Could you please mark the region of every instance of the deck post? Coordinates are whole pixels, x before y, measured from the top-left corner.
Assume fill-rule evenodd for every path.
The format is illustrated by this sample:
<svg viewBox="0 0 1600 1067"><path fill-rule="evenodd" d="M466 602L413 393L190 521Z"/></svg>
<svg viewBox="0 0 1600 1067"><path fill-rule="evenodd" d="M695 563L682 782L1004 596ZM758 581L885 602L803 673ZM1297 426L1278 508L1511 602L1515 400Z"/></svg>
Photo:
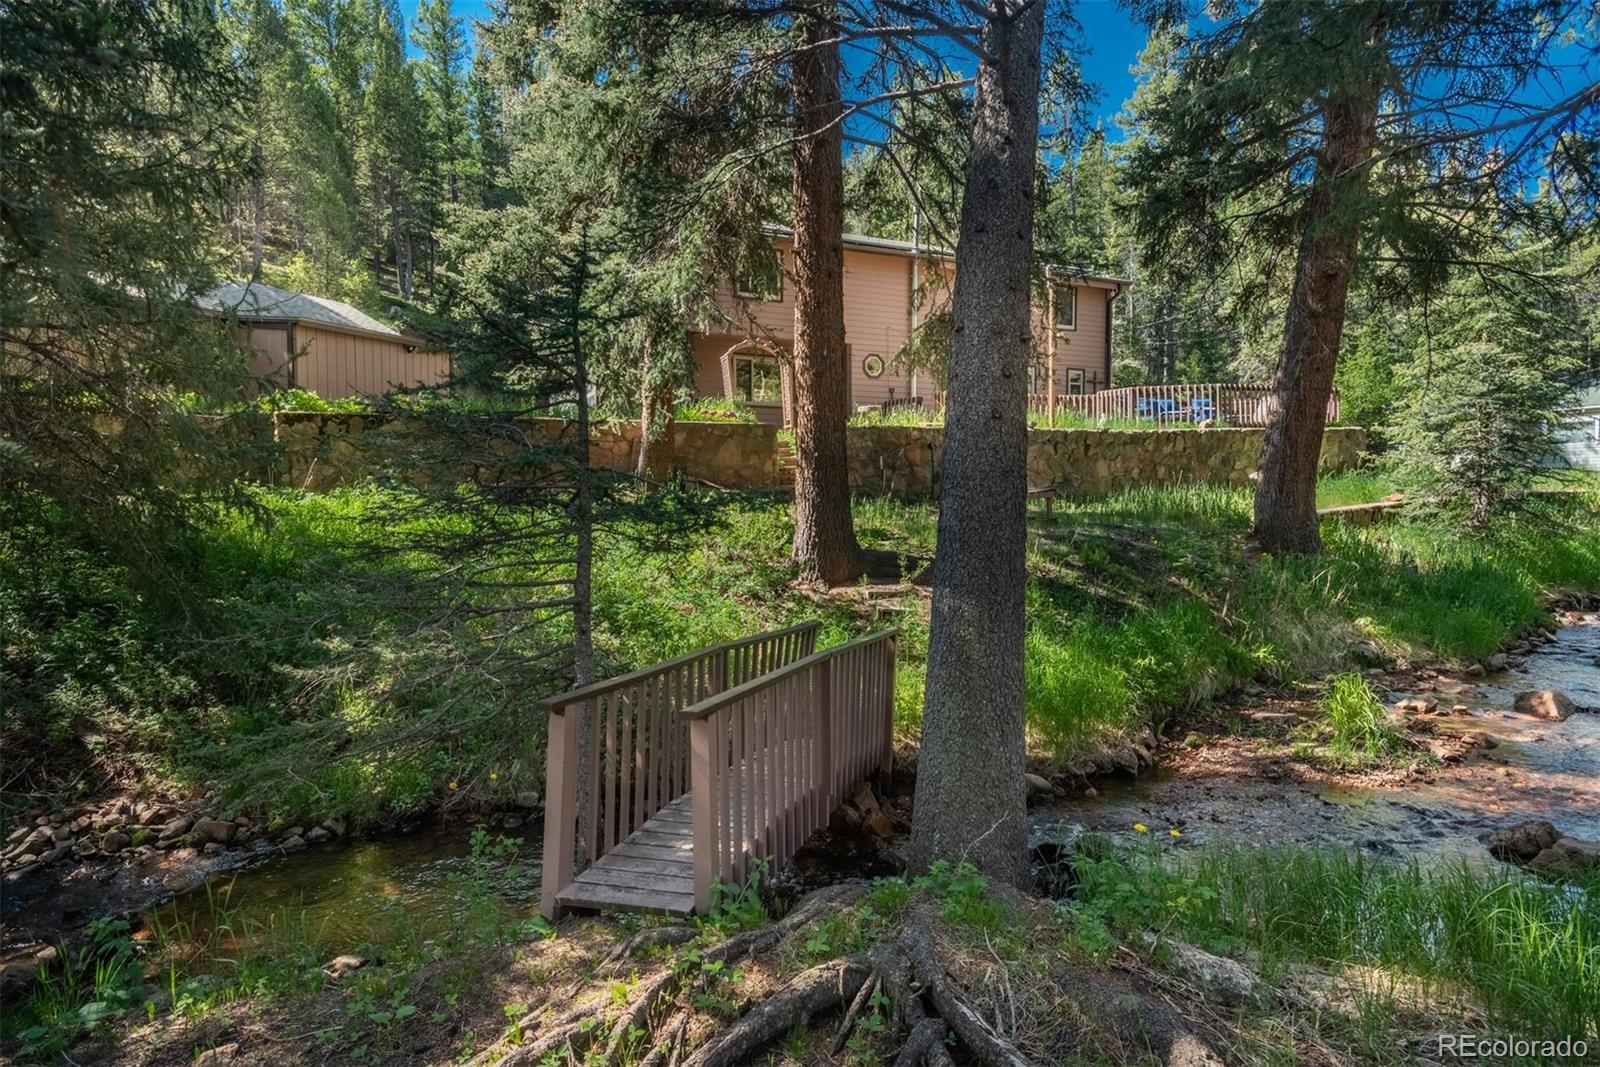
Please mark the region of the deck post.
<svg viewBox="0 0 1600 1067"><path fill-rule="evenodd" d="M714 717L721 712L690 721L691 774L690 779L695 911L702 915L710 914L712 887L717 877L716 864L712 765L714 741Z"/></svg>
<svg viewBox="0 0 1600 1067"><path fill-rule="evenodd" d="M571 713L573 705L551 708L548 723L545 821L541 879L541 913L552 922L560 917L561 910L555 896L575 878L574 859L576 847L577 715Z"/></svg>
<svg viewBox="0 0 1600 1067"><path fill-rule="evenodd" d="M834 802L834 791L832 679L832 667L833 659L825 659L815 667L814 725L816 741L815 748L817 825L825 826L831 815Z"/></svg>

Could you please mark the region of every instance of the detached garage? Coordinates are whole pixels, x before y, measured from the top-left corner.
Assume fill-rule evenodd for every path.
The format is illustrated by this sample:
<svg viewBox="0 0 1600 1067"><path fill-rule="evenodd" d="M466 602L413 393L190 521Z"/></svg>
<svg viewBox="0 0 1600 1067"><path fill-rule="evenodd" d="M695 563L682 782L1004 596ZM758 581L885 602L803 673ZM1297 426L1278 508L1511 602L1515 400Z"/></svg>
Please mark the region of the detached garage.
<svg viewBox="0 0 1600 1067"><path fill-rule="evenodd" d="M395 388L437 385L447 380L450 369L449 353L430 351L422 340L407 336L346 303L322 297L288 291L260 283L225 282L195 301L206 311L236 319L248 345L257 352L252 370L261 380L283 388L301 388L329 399L381 394Z"/></svg>

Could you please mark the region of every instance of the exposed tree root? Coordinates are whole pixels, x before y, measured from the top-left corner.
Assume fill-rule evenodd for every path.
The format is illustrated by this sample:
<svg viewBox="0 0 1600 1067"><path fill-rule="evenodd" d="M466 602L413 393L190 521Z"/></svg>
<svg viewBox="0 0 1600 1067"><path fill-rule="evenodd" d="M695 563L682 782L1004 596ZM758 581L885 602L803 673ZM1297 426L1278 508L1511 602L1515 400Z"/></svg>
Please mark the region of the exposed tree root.
<svg viewBox="0 0 1600 1067"><path fill-rule="evenodd" d="M953 1064L944 1039L953 1029L971 1062L991 1067L1032 1067L1031 1062L1006 1039L998 1035L958 991L936 959L928 918L909 915L898 937L876 944L866 959L850 957L825 963L800 974L698 1050L685 1067L727 1067L748 1061L762 1046L822 1013L844 1007L846 1017L834 1040L835 1052L843 1048L874 991L881 991L891 1007L889 1034L908 1034L895 1061L896 1067Z"/></svg>
<svg viewBox="0 0 1600 1067"><path fill-rule="evenodd" d="M731 1027L703 1046L685 1062L685 1067L736 1067L749 1061L757 1051L778 1037L822 1012L840 1006L856 994L868 977L869 969L865 960L852 957L823 964L803 972L748 1012Z"/></svg>
<svg viewBox="0 0 1600 1067"><path fill-rule="evenodd" d="M835 1055L845 1047L864 1016L887 1012L872 1032L886 1060L898 1067L953 1067L956 1062L992 1067L1033 1067L1034 1061L1018 1046L1016 1032L1033 1036L1035 1051L1046 1035L1028 1025L1041 1019L1039 986L1044 985L1051 1020L1067 1019L1070 1033L1050 1032L1048 1048L1060 1039L1092 1055L1154 1059L1171 1067L1214 1067L1222 1061L1174 1008L1141 992L1128 977L1083 969L1070 962L1034 980L1020 1016L1011 978L994 972L980 945L975 957L959 935L942 927L938 912L926 906L904 914L897 932L880 940L866 955L834 959L797 974L691 1051L695 1012L684 997L701 982L705 964L730 965L773 950L804 927L854 902L866 887L853 882L810 893L782 920L737 934L699 952L700 967L666 967L639 982L620 1011L590 996L554 1018L533 1013L518 1028L534 1038L515 1048L500 1047L473 1061L481 1067L536 1064L552 1051L561 1051L573 1062L617 1064L636 1056L645 1067L725 1067L752 1062L762 1049L795 1028L835 1011L843 1018L831 1042ZM656 945L685 943L684 927L663 927L638 934L606 958L601 969ZM1025 910L1029 903L1019 898L1011 907ZM951 970L941 960L941 951L953 961Z"/></svg>
<svg viewBox="0 0 1600 1067"><path fill-rule="evenodd" d="M639 984L619 1015L611 1016L591 1000L579 1003L554 1019L543 1018L544 1007L525 1016L513 1029L525 1035L537 1034L531 1041L509 1048L504 1040L470 1061L470 1067L515 1067L536 1063L548 1053L565 1046L576 1060L588 1054L595 1042L604 1037L603 1062L620 1063L628 1051L629 1034L656 1035L649 1022L657 1006L676 997L695 976L668 969ZM826 887L808 895L782 919L759 928L734 935L700 953L702 961L731 964L774 948L795 930L854 900L866 890L864 882L848 882ZM670 926L641 931L604 959L597 971L654 947L686 943L700 932L689 926ZM664 1053L674 1063L681 1053L682 1036L687 1024L686 1015L673 1024L679 1028L676 1036L657 1041L651 1054L670 1046ZM605 1018L603 1025L594 1025L597 1018Z"/></svg>

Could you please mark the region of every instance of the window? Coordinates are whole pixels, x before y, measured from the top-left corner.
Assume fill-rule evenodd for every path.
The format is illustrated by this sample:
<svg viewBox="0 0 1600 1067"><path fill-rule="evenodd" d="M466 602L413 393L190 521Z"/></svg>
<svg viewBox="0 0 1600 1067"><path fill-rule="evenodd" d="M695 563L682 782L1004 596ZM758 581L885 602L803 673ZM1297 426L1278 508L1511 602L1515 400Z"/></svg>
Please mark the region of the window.
<svg viewBox="0 0 1600 1067"><path fill-rule="evenodd" d="M1076 287L1059 285L1054 288L1054 325L1057 330L1075 330Z"/></svg>
<svg viewBox="0 0 1600 1067"><path fill-rule="evenodd" d="M765 301L781 301L783 295L781 261L775 256L772 260L761 260L742 267L735 275L733 281L735 295L741 298Z"/></svg>
<svg viewBox="0 0 1600 1067"><path fill-rule="evenodd" d="M777 404L782 402L780 368L777 360L769 357L737 354L734 358L734 380L736 395L753 404Z"/></svg>
<svg viewBox="0 0 1600 1067"><path fill-rule="evenodd" d="M1071 367L1067 372L1067 394L1072 395L1083 395L1085 391L1085 370Z"/></svg>

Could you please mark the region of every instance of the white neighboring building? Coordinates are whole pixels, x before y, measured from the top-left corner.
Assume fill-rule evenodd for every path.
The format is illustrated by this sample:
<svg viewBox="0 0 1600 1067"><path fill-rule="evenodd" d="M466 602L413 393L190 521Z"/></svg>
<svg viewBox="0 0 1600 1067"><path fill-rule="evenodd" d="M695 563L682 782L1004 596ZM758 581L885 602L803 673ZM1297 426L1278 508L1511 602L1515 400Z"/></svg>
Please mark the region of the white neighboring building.
<svg viewBox="0 0 1600 1067"><path fill-rule="evenodd" d="M1594 384L1576 392L1576 403L1570 410L1571 420L1560 436L1560 451L1568 466L1581 470L1600 471L1600 384Z"/></svg>

